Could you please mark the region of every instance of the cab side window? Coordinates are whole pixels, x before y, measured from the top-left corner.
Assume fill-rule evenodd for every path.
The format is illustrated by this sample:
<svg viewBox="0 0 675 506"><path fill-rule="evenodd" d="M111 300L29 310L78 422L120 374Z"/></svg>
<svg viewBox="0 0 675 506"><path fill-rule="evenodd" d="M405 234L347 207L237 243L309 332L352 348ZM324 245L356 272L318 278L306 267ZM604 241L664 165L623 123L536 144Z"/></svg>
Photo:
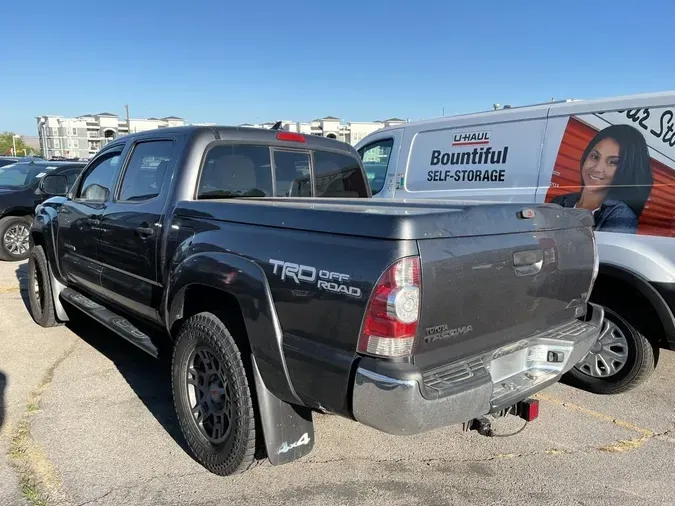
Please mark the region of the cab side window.
<svg viewBox="0 0 675 506"><path fill-rule="evenodd" d="M66 171L62 174L66 176L67 184L67 188L70 189L74 184L82 169L72 169L67 171Z"/></svg>
<svg viewBox="0 0 675 506"><path fill-rule="evenodd" d="M94 162L93 166L89 168L78 189L75 197L77 200L91 202L105 202L109 197L113 183L113 179L121 160L122 148L106 153Z"/></svg>
<svg viewBox="0 0 675 506"><path fill-rule="evenodd" d="M315 197L368 198L368 193L365 179L357 159L351 156L325 151L314 151L313 167L315 179Z"/></svg>
<svg viewBox="0 0 675 506"><path fill-rule="evenodd" d="M160 194L169 165L172 160L173 141L169 140L149 141L138 143L134 148L124 174L119 196L119 201L140 201L149 200L156 197Z"/></svg>

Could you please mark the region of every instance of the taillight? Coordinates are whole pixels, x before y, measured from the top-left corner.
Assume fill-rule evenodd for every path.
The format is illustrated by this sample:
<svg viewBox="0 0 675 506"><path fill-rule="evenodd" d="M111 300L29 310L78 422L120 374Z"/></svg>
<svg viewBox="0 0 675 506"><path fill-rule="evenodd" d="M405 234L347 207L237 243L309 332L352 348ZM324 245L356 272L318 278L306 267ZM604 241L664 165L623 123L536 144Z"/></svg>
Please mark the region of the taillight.
<svg viewBox="0 0 675 506"><path fill-rule="evenodd" d="M397 261L384 272L378 281L370 297L358 344L358 352L366 354L385 357L398 357L411 355L418 327L420 307L421 278L419 257L407 257Z"/></svg>
<svg viewBox="0 0 675 506"><path fill-rule="evenodd" d="M298 142L305 143L306 139L304 135L295 132L279 131L276 135L276 140Z"/></svg>

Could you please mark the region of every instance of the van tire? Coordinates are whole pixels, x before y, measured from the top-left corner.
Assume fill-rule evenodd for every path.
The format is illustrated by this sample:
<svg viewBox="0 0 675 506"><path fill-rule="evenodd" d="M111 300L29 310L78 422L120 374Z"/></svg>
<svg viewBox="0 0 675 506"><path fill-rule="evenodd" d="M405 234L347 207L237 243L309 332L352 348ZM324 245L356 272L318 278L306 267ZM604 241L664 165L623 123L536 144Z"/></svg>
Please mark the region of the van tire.
<svg viewBox="0 0 675 506"><path fill-rule="evenodd" d="M241 352L229 330L215 314L208 312L201 312L186 319L179 329L174 348L172 363L172 388L175 408L181 430L193 455L200 464L214 474L225 476L242 473L260 463L256 453L261 430L255 410L253 390L250 386ZM188 381L189 370L199 371L199 375L192 374L193 378ZM201 405L197 414L193 414L193 405ZM201 387L194 387L195 380ZM226 416L228 427L224 427Z"/></svg>
<svg viewBox="0 0 675 506"><path fill-rule="evenodd" d="M634 326L616 312L604 306L605 320L603 324L604 348L608 349L607 342L615 341L607 333L612 333L623 338L615 340L625 344L618 344L615 349L619 350L624 345L627 353L623 366L615 373L600 377L589 374L589 365L595 363L603 363L598 357L598 347L593 350L569 371L566 375L565 382L571 386L597 394L610 395L628 392L646 381L651 375L655 369L658 356L658 347L653 344Z"/></svg>

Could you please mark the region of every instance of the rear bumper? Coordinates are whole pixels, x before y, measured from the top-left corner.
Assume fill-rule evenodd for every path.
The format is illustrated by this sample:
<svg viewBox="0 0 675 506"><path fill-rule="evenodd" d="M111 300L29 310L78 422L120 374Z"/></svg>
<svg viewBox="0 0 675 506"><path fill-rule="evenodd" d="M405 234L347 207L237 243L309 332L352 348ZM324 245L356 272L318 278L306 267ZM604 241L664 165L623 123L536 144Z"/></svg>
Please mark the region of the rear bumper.
<svg viewBox="0 0 675 506"><path fill-rule="evenodd" d="M395 365L381 360L364 358L357 368L352 397L353 416L359 422L387 433L401 435L419 433L446 426L458 424L501 410L518 402L556 382L588 353L600 333L604 314L601 307L590 304L587 321L576 321L498 349L476 355L446 366L422 373L413 369L402 370L399 374Z"/></svg>

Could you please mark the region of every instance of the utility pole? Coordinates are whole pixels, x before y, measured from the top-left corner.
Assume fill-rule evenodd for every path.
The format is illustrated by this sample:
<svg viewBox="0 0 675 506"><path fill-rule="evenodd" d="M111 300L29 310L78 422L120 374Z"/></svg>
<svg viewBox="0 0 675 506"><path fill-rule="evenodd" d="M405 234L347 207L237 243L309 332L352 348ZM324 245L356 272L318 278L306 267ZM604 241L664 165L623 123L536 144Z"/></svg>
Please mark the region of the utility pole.
<svg viewBox="0 0 675 506"><path fill-rule="evenodd" d="M130 123L129 110L128 105L125 105L126 115L127 122L128 134L132 134L131 129Z"/></svg>

